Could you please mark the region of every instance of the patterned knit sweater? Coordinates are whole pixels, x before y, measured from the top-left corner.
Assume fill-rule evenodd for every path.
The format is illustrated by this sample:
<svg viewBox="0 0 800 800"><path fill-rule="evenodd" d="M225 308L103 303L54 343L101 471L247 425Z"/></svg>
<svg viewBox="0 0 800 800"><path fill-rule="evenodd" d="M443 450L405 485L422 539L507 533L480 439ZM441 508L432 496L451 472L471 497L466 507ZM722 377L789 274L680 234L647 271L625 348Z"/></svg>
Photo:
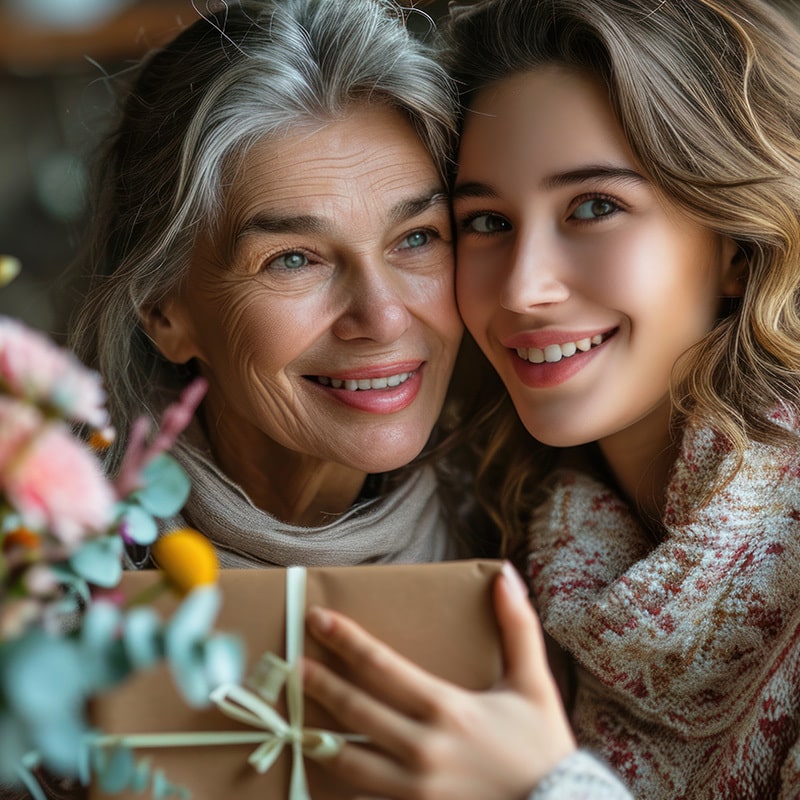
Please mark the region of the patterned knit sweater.
<svg viewBox="0 0 800 800"><path fill-rule="evenodd" d="M572 719L579 744L611 767L636 797L658 800L662 798L800 798L800 447L789 450L753 444L735 478L704 507L697 507L696 482L733 458L720 440L707 430L687 433L668 488L664 517L665 537L655 546L614 492L580 473L561 471L553 475L550 500L536 512L531 531L529 573L534 599L546 630L576 659L577 686ZM535 797L594 797L585 775L588 759L572 759L559 766Z"/></svg>

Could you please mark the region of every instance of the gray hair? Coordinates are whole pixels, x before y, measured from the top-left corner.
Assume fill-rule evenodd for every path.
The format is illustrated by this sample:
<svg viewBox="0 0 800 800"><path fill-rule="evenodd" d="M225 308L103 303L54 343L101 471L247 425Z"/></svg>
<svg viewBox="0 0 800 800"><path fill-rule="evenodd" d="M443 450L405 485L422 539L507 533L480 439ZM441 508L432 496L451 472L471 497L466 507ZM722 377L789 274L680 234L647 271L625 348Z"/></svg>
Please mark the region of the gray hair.
<svg viewBox="0 0 800 800"><path fill-rule="evenodd" d="M94 286L72 325L71 344L81 358L104 375L113 423L124 432L139 413L155 414L190 378L189 370L166 362L140 327L140 310L163 299L185 279L196 234L220 223L225 177L258 139L290 133L296 126L339 119L355 106L382 105L401 111L411 122L445 180L454 144L456 103L452 85L444 69L434 60L432 48L407 30L405 13L391 0L242 0L204 16L143 62L124 102L121 117L97 163L97 189L86 251L80 259L92 269Z"/></svg>

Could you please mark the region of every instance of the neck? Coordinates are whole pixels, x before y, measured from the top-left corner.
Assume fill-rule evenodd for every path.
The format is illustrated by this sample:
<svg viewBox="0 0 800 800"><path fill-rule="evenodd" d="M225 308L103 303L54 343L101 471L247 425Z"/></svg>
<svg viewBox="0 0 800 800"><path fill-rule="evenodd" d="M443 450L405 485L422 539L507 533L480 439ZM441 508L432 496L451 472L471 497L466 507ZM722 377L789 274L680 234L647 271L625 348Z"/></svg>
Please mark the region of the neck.
<svg viewBox="0 0 800 800"><path fill-rule="evenodd" d="M207 435L215 461L222 470L245 491L255 506L286 523L308 527L315 527L329 523L331 519L347 511L356 500L368 473L336 463L324 461L283 447L268 437L255 435L253 430L242 436L218 426L206 426Z"/></svg>
<svg viewBox="0 0 800 800"><path fill-rule="evenodd" d="M638 513L643 523L648 527L661 527L666 488L679 446L670 424L671 404L666 400L660 407L649 414L646 418L599 442L600 450L620 489Z"/></svg>

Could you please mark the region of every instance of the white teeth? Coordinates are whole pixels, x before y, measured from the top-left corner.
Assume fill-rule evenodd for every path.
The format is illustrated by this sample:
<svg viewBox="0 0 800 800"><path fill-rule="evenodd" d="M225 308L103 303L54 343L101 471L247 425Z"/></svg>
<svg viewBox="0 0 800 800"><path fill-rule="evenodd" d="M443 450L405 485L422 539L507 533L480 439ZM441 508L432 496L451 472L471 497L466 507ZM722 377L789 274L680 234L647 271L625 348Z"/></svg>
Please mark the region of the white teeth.
<svg viewBox="0 0 800 800"><path fill-rule="evenodd" d="M546 363L556 363L564 358L568 358L579 352L586 352L594 346L601 344L604 340L603 335L599 334L589 338L585 338L576 341L549 345L543 349L537 348L517 348L516 351L520 358L535 364Z"/></svg>
<svg viewBox="0 0 800 800"><path fill-rule="evenodd" d="M554 344L555 345L550 345L544 348L544 357L546 362L551 363L557 363L563 357L562 350L560 345Z"/></svg>
<svg viewBox="0 0 800 800"><path fill-rule="evenodd" d="M372 379L346 380L335 379L324 376L316 376L316 381L322 385L331 387L337 389L343 388L349 391L359 391L392 388L400 385L406 381L416 373L413 372L404 372L392 376Z"/></svg>

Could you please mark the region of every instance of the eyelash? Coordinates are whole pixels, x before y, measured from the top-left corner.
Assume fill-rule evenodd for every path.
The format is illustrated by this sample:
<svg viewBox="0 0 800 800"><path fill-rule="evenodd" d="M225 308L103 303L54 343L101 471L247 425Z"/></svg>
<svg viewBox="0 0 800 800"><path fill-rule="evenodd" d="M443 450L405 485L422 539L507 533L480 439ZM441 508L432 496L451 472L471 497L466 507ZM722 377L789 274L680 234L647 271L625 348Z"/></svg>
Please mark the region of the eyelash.
<svg viewBox="0 0 800 800"><path fill-rule="evenodd" d="M579 197L574 200L572 205L572 209L568 218L578 224L593 224L605 219L615 216L619 212L625 210L625 206L616 198L610 195L595 192L586 194ZM581 219L573 216L576 210L588 202L604 202L609 204L614 207L609 213L595 218Z"/></svg>
<svg viewBox="0 0 800 800"><path fill-rule="evenodd" d="M615 216L618 212L626 210L626 206L616 198L607 194L595 192L585 194L573 200L572 209L567 219L579 225L590 224L595 224L605 219ZM469 214L458 222L458 230L476 236L490 236L505 232L501 230L490 232L478 231L471 227L475 220L482 217L493 217L503 221L510 226L511 225L505 216L493 211L479 210ZM582 219L573 216L576 210L588 202L605 202L613 207L609 213L593 218Z"/></svg>
<svg viewBox="0 0 800 800"><path fill-rule="evenodd" d="M503 231L490 232L478 231L471 227L473 222L477 219L483 217L493 217L504 221L510 226L509 222L503 215L496 212L485 210L480 210L472 212L462 219L457 221L457 229L461 232L467 233L476 236L491 236L497 233L502 233Z"/></svg>
<svg viewBox="0 0 800 800"><path fill-rule="evenodd" d="M404 250L411 251L424 250L438 240L443 239L438 229L429 227L420 227L410 231L403 236L399 238L398 243L393 249L395 252ZM416 247L402 247L403 243L416 234L425 234L428 240L423 244Z"/></svg>
<svg viewBox="0 0 800 800"><path fill-rule="evenodd" d="M272 269L277 272L290 273L299 273L313 266L320 261L314 254L302 248L290 248L270 255L264 259L262 269L266 271ZM425 250L437 241L442 239L440 232L436 228L428 227L421 227L410 231L399 239L393 251L405 251L410 253ZM282 258L294 254L302 255L307 259L308 263L294 269L279 266L275 267L275 262ZM425 243L416 247L401 247L402 243L415 234L424 234L428 237Z"/></svg>
<svg viewBox="0 0 800 800"><path fill-rule="evenodd" d="M271 255L265 258L263 262L263 270L267 271L274 268L274 271L287 273L300 272L315 264L313 255L309 252L301 248L291 248ZM305 257L308 263L294 269L283 267L273 267L274 263L280 259L293 254L301 255Z"/></svg>

